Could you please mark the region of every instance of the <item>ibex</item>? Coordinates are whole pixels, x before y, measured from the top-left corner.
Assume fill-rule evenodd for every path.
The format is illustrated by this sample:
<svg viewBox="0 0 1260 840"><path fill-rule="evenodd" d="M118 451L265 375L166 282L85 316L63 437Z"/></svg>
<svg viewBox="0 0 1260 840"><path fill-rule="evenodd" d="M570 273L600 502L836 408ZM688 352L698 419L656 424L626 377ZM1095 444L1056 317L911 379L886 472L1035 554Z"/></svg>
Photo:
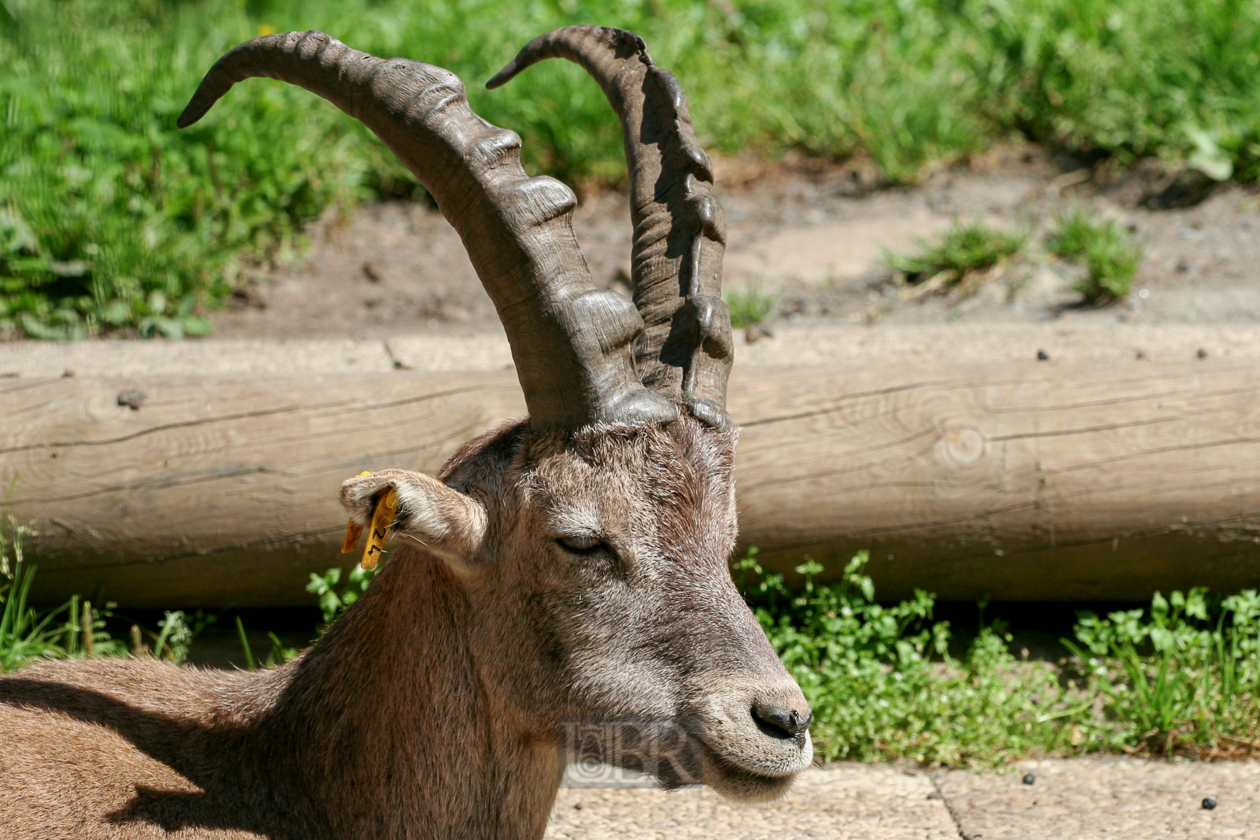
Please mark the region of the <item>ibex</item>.
<svg viewBox="0 0 1260 840"><path fill-rule="evenodd" d="M304 86L363 122L411 169L458 231L506 329L529 416L463 444L436 478L398 469L347 480L340 498L355 522L366 523L381 492L396 491L399 547L366 594L293 663L257 672L204 671L139 657L39 664L0 681L0 834L7 840L125 838L541 838L560 782L559 720L637 720L644 749L670 728L652 721L690 720L703 783L732 798L756 801L780 795L811 760L810 709L733 584L728 563L737 536L733 460L737 434L724 405L732 348L729 316L719 296L725 223L711 192L711 162L696 142L686 101L677 79L654 64L638 35L582 25L535 38L489 85L495 87L548 56L574 60L598 80L621 121L633 187L633 301L595 287L571 227L574 193L552 178L526 176L519 159L520 138L475 116L455 75L433 65L367 56L320 32L271 34L237 46L212 66L178 123L196 122L238 81L262 75ZM683 781L661 770L665 787Z"/></svg>

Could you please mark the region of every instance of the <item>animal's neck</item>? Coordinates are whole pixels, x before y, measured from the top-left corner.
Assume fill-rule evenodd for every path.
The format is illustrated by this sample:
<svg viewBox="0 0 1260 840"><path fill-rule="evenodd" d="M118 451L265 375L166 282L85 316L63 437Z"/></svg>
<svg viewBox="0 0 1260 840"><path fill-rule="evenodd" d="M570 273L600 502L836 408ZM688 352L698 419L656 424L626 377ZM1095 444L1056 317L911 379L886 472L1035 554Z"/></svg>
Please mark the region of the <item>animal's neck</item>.
<svg viewBox="0 0 1260 840"><path fill-rule="evenodd" d="M365 595L307 654L284 670L275 713L260 725L269 747L265 762L300 779L340 836L382 837L541 838L558 786L555 743L511 732L495 709L470 638L470 611L462 588L438 560L423 555L402 553L393 562L410 568L386 568Z"/></svg>

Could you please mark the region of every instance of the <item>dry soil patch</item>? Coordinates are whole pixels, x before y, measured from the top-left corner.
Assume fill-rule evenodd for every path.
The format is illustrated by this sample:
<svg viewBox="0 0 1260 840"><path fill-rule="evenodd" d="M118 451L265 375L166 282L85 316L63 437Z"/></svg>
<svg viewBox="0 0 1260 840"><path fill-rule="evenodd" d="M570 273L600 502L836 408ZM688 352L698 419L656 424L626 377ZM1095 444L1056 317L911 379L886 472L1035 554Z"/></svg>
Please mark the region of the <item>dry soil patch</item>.
<svg viewBox="0 0 1260 840"><path fill-rule="evenodd" d="M1182 325L1260 323L1260 195L1254 187L1220 186L1194 206L1172 209L1149 208L1162 177L1141 168L1110 182L1084 179L1081 171L1064 172L1035 155L1007 156L985 165L939 173L917 188L875 189L845 168L781 171L737 185L719 175L719 192L729 226L724 282L731 291L759 289L779 299L772 317L777 323L866 323L874 313L886 325L1025 323ZM349 221L331 218L310 227L311 248L301 260L264 277L236 297L234 309L214 316L216 335L227 338L386 338L416 334L473 336L501 332L493 308L481 289L457 235L435 210L421 204L393 202L365 206ZM1072 271L1033 248L1029 258L1017 262L969 298L936 297L898 304L896 279L883 265L884 251L904 252L947 229L956 220L983 220L997 226L1030 230L1036 243L1057 215L1077 205L1130 226L1145 252L1133 294L1124 304L1098 309L1080 308ZM626 195L608 192L584 198L574 217L575 228L598 286L627 290L631 233Z"/></svg>

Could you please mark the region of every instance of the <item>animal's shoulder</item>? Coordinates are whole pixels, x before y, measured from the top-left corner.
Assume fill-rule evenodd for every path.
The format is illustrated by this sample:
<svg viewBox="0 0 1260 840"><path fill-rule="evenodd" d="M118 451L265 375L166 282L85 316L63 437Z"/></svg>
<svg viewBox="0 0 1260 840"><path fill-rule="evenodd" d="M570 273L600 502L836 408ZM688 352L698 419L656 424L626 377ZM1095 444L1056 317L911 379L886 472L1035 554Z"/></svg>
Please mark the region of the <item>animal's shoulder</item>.
<svg viewBox="0 0 1260 840"><path fill-rule="evenodd" d="M203 719L218 693L229 689L236 675L226 672L198 672L143 658L127 660L100 659L42 663L0 679L0 837L15 840L70 836L84 840L145 840L149 838L235 840L260 836L232 828L188 820L215 794L212 779L202 777Z"/></svg>

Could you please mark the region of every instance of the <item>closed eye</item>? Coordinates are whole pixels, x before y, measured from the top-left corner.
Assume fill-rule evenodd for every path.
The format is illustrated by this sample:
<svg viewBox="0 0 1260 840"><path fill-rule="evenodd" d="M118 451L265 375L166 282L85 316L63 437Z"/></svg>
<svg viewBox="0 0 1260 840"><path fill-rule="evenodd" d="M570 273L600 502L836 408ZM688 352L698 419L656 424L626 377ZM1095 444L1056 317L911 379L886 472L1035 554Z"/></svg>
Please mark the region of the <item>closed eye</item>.
<svg viewBox="0 0 1260 840"><path fill-rule="evenodd" d="M578 555L591 555L601 553L613 553L608 545L594 535L588 534L570 535L557 537L556 542L567 552Z"/></svg>

